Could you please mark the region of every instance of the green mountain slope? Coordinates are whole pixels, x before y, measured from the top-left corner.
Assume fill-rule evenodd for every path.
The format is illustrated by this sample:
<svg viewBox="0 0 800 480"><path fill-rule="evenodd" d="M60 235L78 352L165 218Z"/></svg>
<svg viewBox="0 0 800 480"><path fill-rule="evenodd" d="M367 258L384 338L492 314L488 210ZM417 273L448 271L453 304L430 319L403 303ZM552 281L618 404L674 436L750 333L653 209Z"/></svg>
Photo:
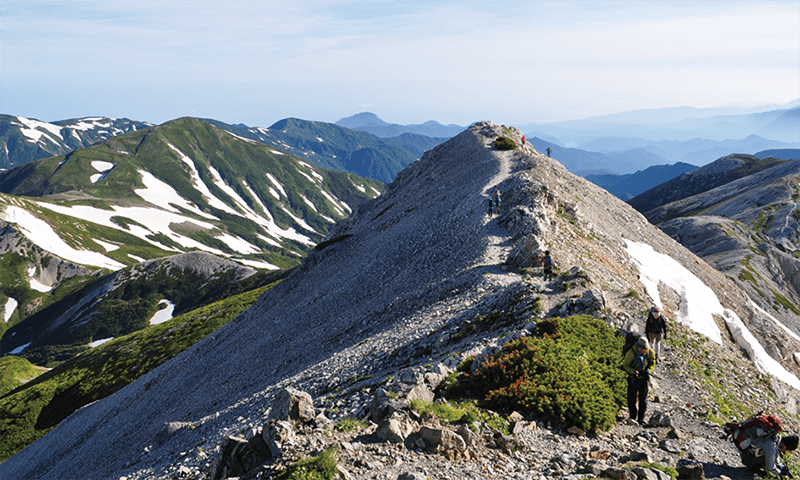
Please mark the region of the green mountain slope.
<svg viewBox="0 0 800 480"><path fill-rule="evenodd" d="M226 323L251 305L270 286L264 286L191 311L164 323L102 345L83 354L12 391L0 393L0 448L0 462L6 459L49 431L62 420L81 407L111 394L175 356ZM27 361L15 357L4 357L0 362L0 379L5 378L4 370Z"/></svg>
<svg viewBox="0 0 800 480"><path fill-rule="evenodd" d="M13 356L0 357L0 396L2 396L42 374L46 369L32 364L25 359Z"/></svg>
<svg viewBox="0 0 800 480"><path fill-rule="evenodd" d="M201 249L217 254L269 264L274 268L294 265L305 251L324 238L333 222L346 216L360 203L379 194L383 184L347 173L320 169L267 145L236 137L198 119L182 118L162 125L110 138L89 148L30 163L0 175L0 191L8 194L40 197L49 201L38 204L48 209L129 232L157 248L174 252ZM153 209L152 214L142 215L141 207Z"/></svg>
<svg viewBox="0 0 800 480"><path fill-rule="evenodd" d="M375 179L384 182L391 182L399 171L421 156L423 151L441 143L444 139L417 138L401 139L382 139L370 133L355 131L330 123L303 120L295 118L289 118L278 121L268 128L244 128L210 120L208 122L242 137L263 142L302 158L321 167L335 170L351 172L363 177Z"/></svg>
<svg viewBox="0 0 800 480"><path fill-rule="evenodd" d="M284 275L286 271L276 272L257 270L207 253L193 252L144 262L103 276L93 276L78 290L63 293L57 288L54 296L58 299L23 319L8 329L0 340L0 354L14 353L38 365L52 367L88 349L92 342L105 341L148 327L161 309L170 309L167 314L171 317L236 294L262 286ZM65 284L72 286L75 281Z"/></svg>

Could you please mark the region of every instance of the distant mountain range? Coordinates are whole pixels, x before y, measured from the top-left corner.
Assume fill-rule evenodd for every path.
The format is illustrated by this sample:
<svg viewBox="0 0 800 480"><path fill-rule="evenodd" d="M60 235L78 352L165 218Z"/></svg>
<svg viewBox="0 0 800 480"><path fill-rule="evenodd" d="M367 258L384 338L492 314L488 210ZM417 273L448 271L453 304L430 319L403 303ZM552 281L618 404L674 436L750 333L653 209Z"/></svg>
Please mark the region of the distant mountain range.
<svg viewBox="0 0 800 480"><path fill-rule="evenodd" d="M800 143L800 99L780 106L773 105L748 110L740 109L699 109L686 107L640 110L583 119L549 123L535 123L517 126L532 136L536 136L543 132L558 138L566 145L577 146L587 140L610 137L631 137L653 141L668 140L683 142L699 138L722 141L755 135L774 141L789 143Z"/></svg>
<svg viewBox="0 0 800 480"><path fill-rule="evenodd" d="M623 200L628 200L684 173L697 169L697 166L684 163L679 163L672 165L656 165L633 174L619 175L610 174L602 175L590 174L585 176L586 179L597 185L602 187L617 197Z"/></svg>
<svg viewBox="0 0 800 480"><path fill-rule="evenodd" d="M397 173L421 156L424 151L430 149L446 140L446 138L434 138L412 133L402 132L391 138L382 138L364 131L359 131L328 123L289 118L277 122L268 128L235 126L208 119L206 121L238 136L268 144L306 160L313 164L324 168L350 172L366 178L371 178L386 183L392 181Z"/></svg>
<svg viewBox="0 0 800 480"><path fill-rule="evenodd" d="M89 117L59 121L51 123L15 116L0 114L0 143L5 147L0 150L0 169L8 169L35 160L68 153L78 148L85 147L116 135L152 126L152 124L124 119L116 119L101 117Z"/></svg>
<svg viewBox="0 0 800 480"><path fill-rule="evenodd" d="M456 135L467 128L466 127L453 124L443 125L438 122L432 120L418 125L403 125L387 123L373 113L367 112L363 112L358 114L338 120L335 124L352 130L368 132L382 138L387 138L396 137L408 133L430 137L447 139Z"/></svg>
<svg viewBox="0 0 800 480"><path fill-rule="evenodd" d="M800 143L795 144L768 140L751 134L742 140L717 141L699 138L688 141L665 140L654 142L639 138L625 137L609 137L592 139L581 143L577 148L566 147L559 143L535 137L528 139L538 151L543 152L550 148L552 157L561 162L572 172L582 176L604 174L628 174L645 169L650 166L678 163L683 163L701 166L731 154L757 154L761 152L779 151L788 156Z"/></svg>

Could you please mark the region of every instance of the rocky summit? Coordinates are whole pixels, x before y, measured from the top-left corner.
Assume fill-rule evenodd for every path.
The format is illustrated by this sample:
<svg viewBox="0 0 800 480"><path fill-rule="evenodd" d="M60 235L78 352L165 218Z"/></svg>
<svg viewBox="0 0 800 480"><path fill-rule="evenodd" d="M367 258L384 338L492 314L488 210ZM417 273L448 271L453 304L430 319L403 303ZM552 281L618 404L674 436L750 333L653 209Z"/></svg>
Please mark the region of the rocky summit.
<svg viewBox="0 0 800 480"><path fill-rule="evenodd" d="M667 478L654 464L674 469L683 478L750 478L731 443L723 441L718 419L753 410L765 408L782 416L786 430L796 430L796 366L793 361L754 362L764 350L752 345L745 355L740 333L750 324L770 321L733 282L652 225L632 207L535 151L515 129L483 121L435 148L401 172L385 191L336 225L327 238L285 280L265 293L252 307L190 349L111 396L78 410L44 437L0 465L0 479L64 479L271 478L279 468L335 447L339 474L346 479L438 479ZM477 421L469 429L408 409L411 400L439 401L442 379L470 357L483 358L503 343L527 335L540 318L590 315L614 329L643 329L647 307L659 303L673 326L668 341L654 373L647 427L627 421L623 411L610 431L589 432L524 410L510 414L508 434ZM560 275L546 280L537 262L545 249L551 251ZM362 429L331 428L346 417L365 421ZM497 215L487 212L488 199L498 190L503 201ZM785 350L798 350L789 335L780 339Z"/></svg>

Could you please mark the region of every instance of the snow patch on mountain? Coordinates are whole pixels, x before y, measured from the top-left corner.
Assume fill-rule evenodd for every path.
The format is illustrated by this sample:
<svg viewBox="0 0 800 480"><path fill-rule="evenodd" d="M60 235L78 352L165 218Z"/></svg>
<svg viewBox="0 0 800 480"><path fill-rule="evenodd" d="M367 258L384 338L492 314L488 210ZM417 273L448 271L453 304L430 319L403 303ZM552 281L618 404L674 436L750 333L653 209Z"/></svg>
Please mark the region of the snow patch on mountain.
<svg viewBox="0 0 800 480"><path fill-rule="evenodd" d="M46 222L36 217L26 210L18 207L9 205L0 214L0 219L17 224L19 229L29 240L42 248L62 258L79 264L95 266L115 270L122 269L124 265L99 253L85 250L76 250L65 242L61 238ZM42 206L56 206L46 204Z"/></svg>
<svg viewBox="0 0 800 480"><path fill-rule="evenodd" d="M93 241L101 246L108 252L110 252L116 250L120 248L119 245L107 242L97 239L92 239Z"/></svg>
<svg viewBox="0 0 800 480"><path fill-rule="evenodd" d="M159 306L166 303L166 308L160 308L150 319L148 324L153 325L163 323L173 318L173 313L175 308L175 304L165 299L163 299L159 302Z"/></svg>
<svg viewBox="0 0 800 480"><path fill-rule="evenodd" d="M13 313L16 309L18 305L18 301L12 297L8 297L4 309L3 320L7 323L10 319Z"/></svg>
<svg viewBox="0 0 800 480"><path fill-rule="evenodd" d="M29 278L29 282L30 288L36 291L43 292L48 292L52 290L52 286L46 285L38 281L35 277L36 270L36 266L31 265L27 271Z"/></svg>
<svg viewBox="0 0 800 480"><path fill-rule="evenodd" d="M769 355L764 348L734 312L726 309L726 314L724 317L729 330L737 344L747 352L749 357L760 371L770 374L796 389L800 389L800 380Z"/></svg>
<svg viewBox="0 0 800 480"><path fill-rule="evenodd" d="M61 139L61 127L49 123L43 122L37 120L20 117L16 117L19 122L18 125L25 127L19 131L32 143L37 143L44 137L55 143L59 142L53 138L48 134L52 134Z"/></svg>
<svg viewBox="0 0 800 480"><path fill-rule="evenodd" d="M695 331L704 335L718 344L722 344L722 338L721 333L714 320L713 313L725 317L725 311L714 292L698 278L674 259L666 255L654 251L652 246L625 239L628 253L640 270L640 280L645 287L647 293L656 305L663 308L658 289L659 283L663 283L677 292L681 298L680 309L677 313L677 321Z"/></svg>

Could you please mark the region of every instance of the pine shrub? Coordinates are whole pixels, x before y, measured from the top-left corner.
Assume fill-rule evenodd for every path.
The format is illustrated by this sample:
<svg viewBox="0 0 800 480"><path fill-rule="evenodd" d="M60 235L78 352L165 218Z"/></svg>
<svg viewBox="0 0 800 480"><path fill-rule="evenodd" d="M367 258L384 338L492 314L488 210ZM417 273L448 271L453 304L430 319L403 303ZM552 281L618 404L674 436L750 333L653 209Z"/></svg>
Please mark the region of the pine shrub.
<svg viewBox="0 0 800 480"><path fill-rule="evenodd" d="M620 368L622 340L602 321L586 315L543 320L537 327L536 335L507 344L494 356L487 359L472 380L472 387L482 395L485 406L504 410L526 409L562 422L574 424L587 431L607 430L612 427L618 412L625 404L625 385L623 372Z"/></svg>
<svg viewBox="0 0 800 480"><path fill-rule="evenodd" d="M503 136L498 138L495 142L495 146L497 150L511 150L516 149L516 143L510 138Z"/></svg>

